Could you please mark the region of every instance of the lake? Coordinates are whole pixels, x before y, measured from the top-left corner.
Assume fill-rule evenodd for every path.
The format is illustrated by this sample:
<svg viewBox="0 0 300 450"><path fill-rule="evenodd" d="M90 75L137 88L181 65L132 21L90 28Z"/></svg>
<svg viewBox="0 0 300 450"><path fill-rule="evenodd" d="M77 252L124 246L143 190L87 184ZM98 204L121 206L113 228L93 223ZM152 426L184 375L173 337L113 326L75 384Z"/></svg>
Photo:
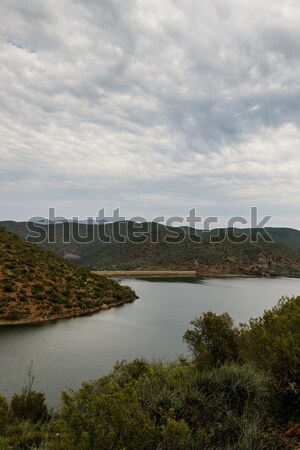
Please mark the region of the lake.
<svg viewBox="0 0 300 450"><path fill-rule="evenodd" d="M120 281L132 287L140 298L132 303L88 316L30 326L10 327L0 328L0 392L9 398L14 392L20 392L27 380L27 369L33 360L33 371L35 375L34 389L46 392L48 406L59 406L61 390L79 388L83 380L96 379L110 371L117 360L131 360L137 357L168 360L187 354L187 349L182 340L182 336L188 327L191 320L205 311L211 310L219 314L226 311L233 317L236 323L248 321L249 317L256 317L262 314L264 310L273 307L282 295L300 295L300 279L282 278L271 279L255 278L241 279L173 280L147 279L149 280L129 279Z"/></svg>

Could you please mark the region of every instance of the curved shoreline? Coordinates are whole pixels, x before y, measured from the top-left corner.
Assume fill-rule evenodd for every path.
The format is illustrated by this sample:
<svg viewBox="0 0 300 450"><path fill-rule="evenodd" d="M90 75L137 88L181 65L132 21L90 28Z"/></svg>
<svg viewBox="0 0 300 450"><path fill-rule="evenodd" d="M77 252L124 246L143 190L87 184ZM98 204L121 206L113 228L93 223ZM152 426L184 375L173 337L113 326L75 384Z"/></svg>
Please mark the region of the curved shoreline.
<svg viewBox="0 0 300 450"><path fill-rule="evenodd" d="M92 273L106 277L111 278L119 277L124 278L129 278L131 277L136 278L159 277L176 277L195 278L197 274L195 270L114 270L116 271L110 270L93 270Z"/></svg>
<svg viewBox="0 0 300 450"><path fill-rule="evenodd" d="M103 276L109 278L136 278L134 279L143 278L187 278L203 279L208 278L275 278L282 277L282 275L274 275L268 274L264 275L248 274L235 273L205 272L198 272L195 270L93 270L92 273Z"/></svg>
<svg viewBox="0 0 300 450"><path fill-rule="evenodd" d="M10 326L33 325L41 324L47 322L59 320L68 319L90 315L98 312L103 311L129 303L131 303L140 297L136 296L132 298L124 300L120 300L116 302L113 302L109 304L103 303L103 304L93 308L81 310L82 311L76 311L72 313L61 314L57 314L47 317L39 317L33 318L31 317L22 319L15 321L0 321L0 327Z"/></svg>

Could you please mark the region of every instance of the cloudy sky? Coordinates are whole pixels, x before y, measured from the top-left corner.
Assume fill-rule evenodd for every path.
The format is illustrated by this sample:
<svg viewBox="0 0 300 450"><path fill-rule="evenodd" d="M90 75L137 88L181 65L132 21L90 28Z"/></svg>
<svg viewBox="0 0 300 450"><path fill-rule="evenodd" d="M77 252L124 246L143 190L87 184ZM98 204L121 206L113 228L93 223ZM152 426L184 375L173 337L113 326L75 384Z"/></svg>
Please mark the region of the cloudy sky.
<svg viewBox="0 0 300 450"><path fill-rule="evenodd" d="M196 208L200 216L219 215L221 224L232 215L249 215L250 205L259 206L259 215L270 214L274 216L269 225L299 227L300 121L300 0L80 0L0 0L0 59L0 181L1 219L25 220L38 215L46 216L49 207L54 207L59 216L96 216L98 210L104 207L109 215L118 206L127 218L138 214L150 219L158 215L186 215L189 209Z"/></svg>

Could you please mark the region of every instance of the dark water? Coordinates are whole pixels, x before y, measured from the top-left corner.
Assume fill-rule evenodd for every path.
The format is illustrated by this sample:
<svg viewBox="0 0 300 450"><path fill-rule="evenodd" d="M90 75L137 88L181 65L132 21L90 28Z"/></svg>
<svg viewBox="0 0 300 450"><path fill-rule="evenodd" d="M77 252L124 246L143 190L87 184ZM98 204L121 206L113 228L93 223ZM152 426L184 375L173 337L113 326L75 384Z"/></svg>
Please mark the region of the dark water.
<svg viewBox="0 0 300 450"><path fill-rule="evenodd" d="M211 279L201 282L195 282L163 280L156 281L134 280L125 280L121 283L130 285L141 298L131 304L98 313L92 316L71 319L34 326L26 326L11 328L0 328L0 393L10 397L12 393L20 391L26 382L26 370L33 360L33 371L35 375L34 389L45 391L49 406L59 405L60 391L68 388L77 389L83 380L95 379L110 371L117 360L141 357L170 360L188 352L182 341L182 336L192 319L204 311L211 310L217 313L228 312L237 323L262 314L263 310L274 306L282 295L300 295L300 279Z"/></svg>

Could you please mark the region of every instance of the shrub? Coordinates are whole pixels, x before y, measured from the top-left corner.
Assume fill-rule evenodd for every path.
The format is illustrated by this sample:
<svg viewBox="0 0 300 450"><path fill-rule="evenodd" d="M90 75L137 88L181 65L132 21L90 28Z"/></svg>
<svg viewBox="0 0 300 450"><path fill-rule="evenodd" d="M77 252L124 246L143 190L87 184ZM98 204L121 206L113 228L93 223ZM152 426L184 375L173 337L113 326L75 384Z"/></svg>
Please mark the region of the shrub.
<svg viewBox="0 0 300 450"><path fill-rule="evenodd" d="M238 335L237 331L233 326L233 319L226 313L219 315L212 312L203 313L203 314L191 322L194 328L191 330L187 330L182 339L187 343L195 358L199 366L204 367L212 366L217 367L222 365L227 361L237 361L239 353L238 342Z"/></svg>
<svg viewBox="0 0 300 450"><path fill-rule="evenodd" d="M123 362L117 364L113 372L93 383L85 383L78 392L63 395L63 405L62 414L56 420L48 449L68 450L151 449L171 450L228 449L247 449L263 450L279 448L277 440L265 432L268 425L269 378L250 367L231 365L199 372L195 365L182 360L174 364L152 363L142 360L136 360L129 364Z"/></svg>
<svg viewBox="0 0 300 450"><path fill-rule="evenodd" d="M268 377L262 373L258 373L252 367L235 365L226 365L219 368L199 372L196 383L190 391L184 407L184 417L191 426L203 430L207 435L211 432L209 448L252 449L268 449L273 447L272 438L267 434L269 398L270 393ZM245 439L247 435L247 446L242 445Z"/></svg>
<svg viewBox="0 0 300 450"><path fill-rule="evenodd" d="M6 283L5 285L4 283L3 290L6 293L10 293L14 292L14 286L8 283Z"/></svg>
<svg viewBox="0 0 300 450"><path fill-rule="evenodd" d="M11 409L14 417L19 420L23 420L28 419L35 423L36 422L45 421L48 417L48 411L47 407L45 403L45 394L31 390L24 390L23 394L15 394L12 399L11 404Z"/></svg>
<svg viewBox="0 0 300 450"><path fill-rule="evenodd" d="M13 450L11 446L9 444L6 438L1 436L0 437L0 450Z"/></svg>
<svg viewBox="0 0 300 450"><path fill-rule="evenodd" d="M125 448L130 450L155 448L155 424L141 409L135 391L129 386L121 388L117 385L111 385L103 392L96 393L87 383L80 391L72 396L66 394L62 397L64 402L62 416L56 424L57 434L50 445L50 449L60 450L103 449L121 450Z"/></svg>
<svg viewBox="0 0 300 450"><path fill-rule="evenodd" d="M44 300L45 296L43 294L39 293L33 293L33 297L37 300L41 301Z"/></svg>
<svg viewBox="0 0 300 450"><path fill-rule="evenodd" d="M290 298L284 297L278 302L277 306L270 310L264 312L263 316L257 319L251 319L248 325L244 325L241 329L241 355L245 361L250 361L258 368L269 371L274 376L276 393L278 414L282 417L300 417L300 297L294 297Z"/></svg>
<svg viewBox="0 0 300 450"><path fill-rule="evenodd" d="M7 320L16 321L14 320L19 320L21 317L21 315L19 311L13 309L11 310L6 314L5 319Z"/></svg>
<svg viewBox="0 0 300 450"><path fill-rule="evenodd" d="M6 445L3 450L18 450L22 449L31 450L38 450L45 436L45 430L39 426L41 424L35 424L28 420L24 420L20 422L12 423L7 429L6 437L5 441ZM0 450L2 450L1 443L0 444Z"/></svg>
<svg viewBox="0 0 300 450"><path fill-rule="evenodd" d="M11 420L9 409L6 400L3 396L0 396L0 435L3 435L5 432L7 426L10 422L10 418Z"/></svg>

